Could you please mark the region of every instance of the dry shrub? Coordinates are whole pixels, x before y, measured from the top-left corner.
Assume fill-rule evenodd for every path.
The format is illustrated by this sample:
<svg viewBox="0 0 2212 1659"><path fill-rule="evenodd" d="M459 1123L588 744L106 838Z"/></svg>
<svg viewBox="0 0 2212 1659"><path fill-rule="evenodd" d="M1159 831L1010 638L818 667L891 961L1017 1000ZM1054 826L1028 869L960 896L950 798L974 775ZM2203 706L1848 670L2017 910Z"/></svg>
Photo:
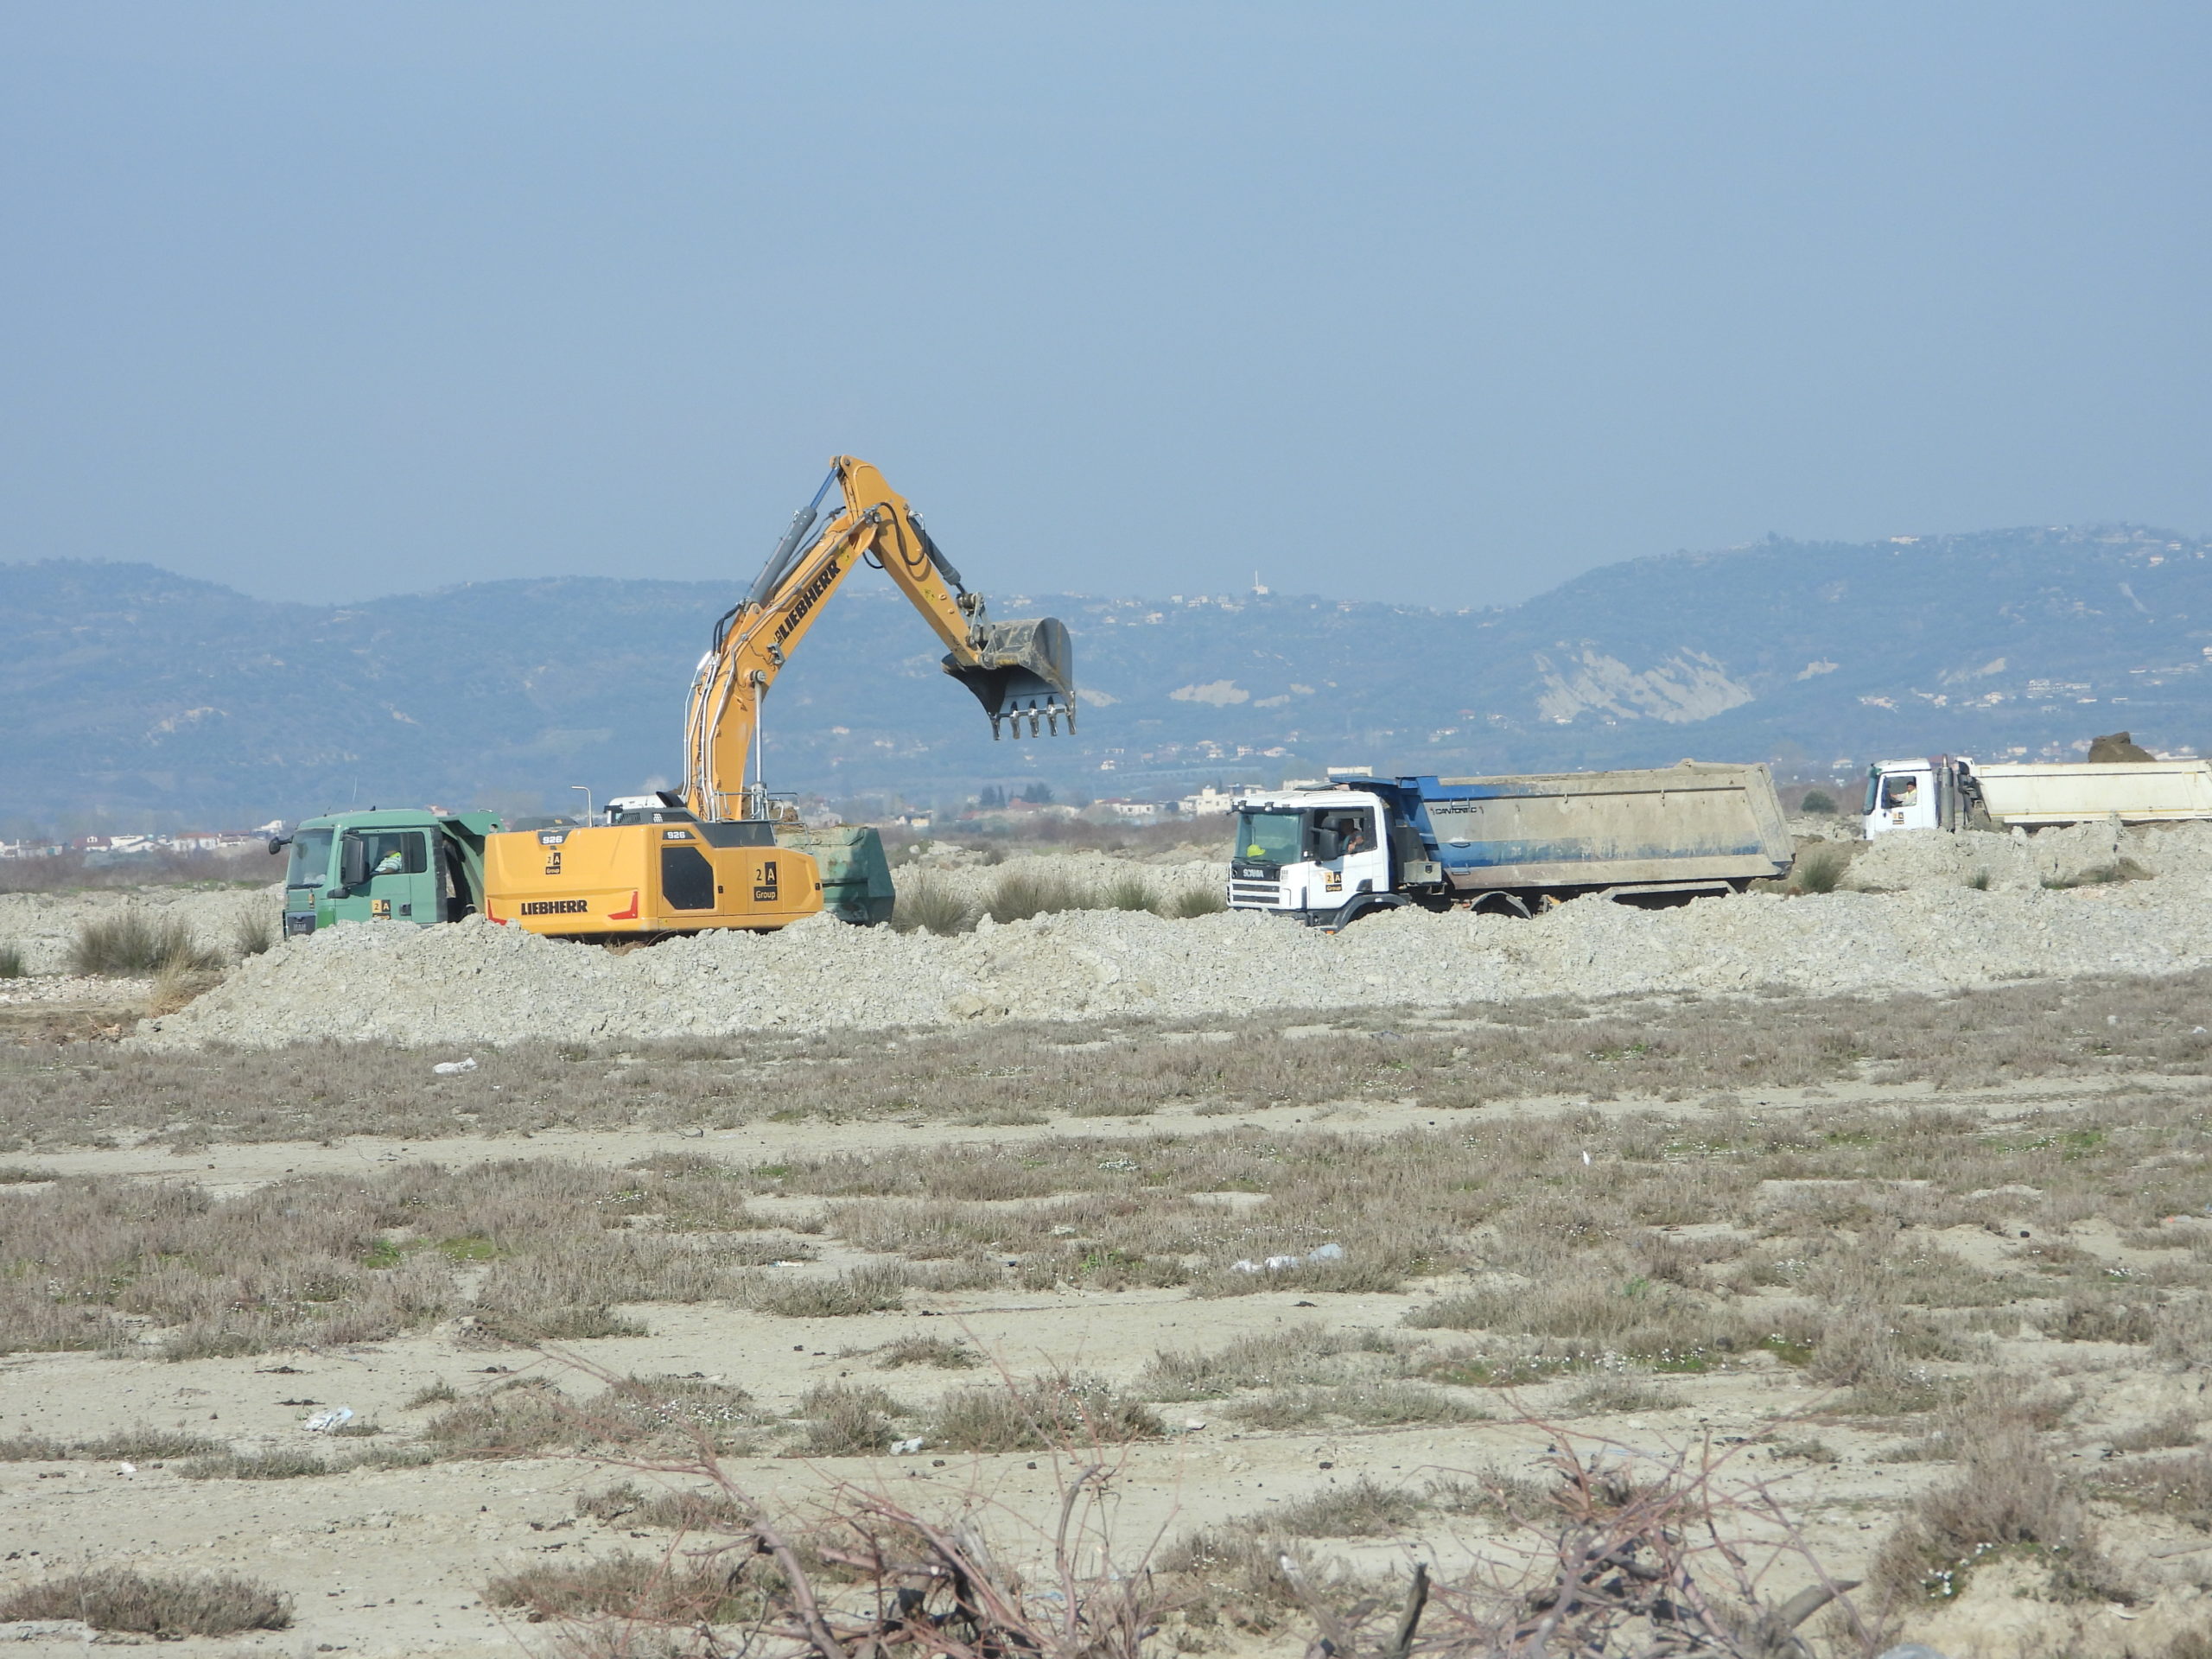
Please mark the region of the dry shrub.
<svg viewBox="0 0 2212 1659"><path fill-rule="evenodd" d="M377 1447L351 1457L326 1459L317 1452L300 1447L278 1446L255 1452L225 1452L194 1459L179 1465L178 1472L183 1478L201 1480L219 1479L274 1480L316 1478L350 1472L357 1469L385 1470L421 1467L436 1460L436 1453L423 1446Z"/></svg>
<svg viewBox="0 0 2212 1659"><path fill-rule="evenodd" d="M1403 1339L1363 1328L1338 1332L1314 1324L1239 1338L1217 1351L1159 1351L1135 1385L1145 1398L1166 1402L1225 1397L1236 1390L1294 1384L1338 1384L1367 1374L1363 1361L1395 1359L1403 1351Z"/></svg>
<svg viewBox="0 0 2212 1659"><path fill-rule="evenodd" d="M2200 1451L2176 1456L2117 1460L2100 1465L2094 1475L2100 1494L2120 1498L2134 1506L2169 1515L2202 1531L2212 1531L2212 1452Z"/></svg>
<svg viewBox="0 0 2212 1659"><path fill-rule="evenodd" d="M443 1458L489 1459L532 1455L557 1444L577 1445L593 1439L582 1414L549 1380L523 1376L502 1383L488 1393L462 1401L434 1418L423 1429L423 1437Z"/></svg>
<svg viewBox="0 0 2212 1659"><path fill-rule="evenodd" d="M900 1308L909 1281L908 1270L899 1262L864 1264L831 1278L811 1278L760 1281L747 1297L751 1306L762 1312L792 1318L848 1317Z"/></svg>
<svg viewBox="0 0 2212 1659"><path fill-rule="evenodd" d="M911 1336L899 1338L879 1351L875 1360L879 1369L892 1370L908 1365L921 1365L946 1370L970 1370L981 1363L981 1355L974 1347L957 1339L935 1337Z"/></svg>
<svg viewBox="0 0 2212 1659"><path fill-rule="evenodd" d="M743 1524L743 1516L728 1495L720 1491L690 1489L646 1493L632 1482L624 1481L601 1491L579 1494L575 1501L576 1513L606 1522L683 1532L735 1529Z"/></svg>
<svg viewBox="0 0 2212 1659"><path fill-rule="evenodd" d="M753 1431L766 1421L746 1390L710 1379L690 1376L609 1377L603 1391L588 1402L571 1400L548 1379L537 1376L517 1377L448 1408L424 1427L423 1439L442 1456L458 1459L533 1456L556 1447L574 1449L594 1446L669 1456L690 1449L712 1452L750 1451Z"/></svg>
<svg viewBox="0 0 2212 1659"><path fill-rule="evenodd" d="M2094 1594L2107 1599L2130 1599L2098 1551L2086 1508L2051 1464L2033 1432L2018 1421L1999 1420L1984 1426L1962 1445L1961 1470L1957 1478L1925 1493L1876 1554L1869 1575L1881 1594L1893 1604L1955 1599L1963 1592L1974 1567L1999 1554L2030 1554L2049 1565L2053 1591L2069 1597Z"/></svg>
<svg viewBox="0 0 2212 1659"><path fill-rule="evenodd" d="M1150 883L1140 874L1129 872L1118 874L1102 889L1099 897L1101 908L1126 912L1142 912L1153 908L1157 899Z"/></svg>
<svg viewBox="0 0 2212 1659"><path fill-rule="evenodd" d="M1590 1378L1568 1397L1562 1408L1569 1415L1603 1414L1669 1409L1681 1405L1681 1397L1636 1377L1613 1373L1602 1373Z"/></svg>
<svg viewBox="0 0 2212 1659"><path fill-rule="evenodd" d="M224 1442L184 1431L141 1427L114 1432L89 1440L63 1441L40 1435L20 1435L0 1440L0 1461L50 1461L68 1460L145 1462L207 1455L224 1451Z"/></svg>
<svg viewBox="0 0 2212 1659"><path fill-rule="evenodd" d="M1834 892L1850 864L1850 852L1825 844L1801 853L1795 861L1787 880L1789 889L1802 893L1824 894Z"/></svg>
<svg viewBox="0 0 2212 1659"><path fill-rule="evenodd" d="M2212 1366L2212 1300L2201 1292L2195 1295L2159 1307L2154 1318L2152 1340L2154 1355L2158 1358L2196 1370Z"/></svg>
<svg viewBox="0 0 2212 1659"><path fill-rule="evenodd" d="M1328 1488L1291 1501L1261 1519L1273 1530L1285 1535L1304 1538L1340 1538L1383 1536L1405 1533L1428 1504L1425 1494L1412 1488L1383 1484L1362 1476L1343 1486Z"/></svg>
<svg viewBox="0 0 2212 1659"><path fill-rule="evenodd" d="M1093 1377L1058 1375L1010 1385L949 1389L938 1403L924 1434L932 1448L982 1452L999 1452L1042 1449L1060 1444L1103 1445L1162 1438L1166 1428L1150 1406Z"/></svg>
<svg viewBox="0 0 2212 1659"><path fill-rule="evenodd" d="M1446 1328L1543 1338L1570 1344L1577 1356L1589 1360L1609 1354L1677 1371L1705 1370L1727 1355L1754 1346L1760 1336L1733 1312L1712 1308L1695 1294L1637 1274L1610 1271L1605 1262L1579 1262L1530 1288L1482 1290L1436 1300L1408 1312L1405 1322L1415 1328Z"/></svg>
<svg viewBox="0 0 2212 1659"><path fill-rule="evenodd" d="M276 942L278 914L265 906L240 909L233 919L232 945L242 960L266 953Z"/></svg>
<svg viewBox="0 0 2212 1659"><path fill-rule="evenodd" d="M2152 1342L2155 1334L2155 1306L2143 1300L2118 1300L2108 1292L2075 1291L2066 1298L2050 1333L2065 1341L2091 1341L2143 1345Z"/></svg>
<svg viewBox="0 0 2212 1659"><path fill-rule="evenodd" d="M798 1411L805 1422L805 1439L797 1450L801 1456L872 1456L885 1452L896 1436L895 1421L905 1409L882 1389L868 1385L835 1382L817 1385L802 1396Z"/></svg>
<svg viewBox="0 0 2212 1659"><path fill-rule="evenodd" d="M221 982L219 974L196 966L174 962L163 964L156 972L145 1004L149 1014L157 1017L177 1012Z"/></svg>
<svg viewBox="0 0 2212 1659"><path fill-rule="evenodd" d="M69 971L78 975L142 976L169 970L186 973L213 971L220 966L219 957L194 943L188 920L179 915L157 916L135 906L126 906L107 915L87 919L79 927L69 952Z"/></svg>
<svg viewBox="0 0 2212 1659"><path fill-rule="evenodd" d="M716 1452L734 1452L751 1446L750 1432L768 1421L747 1390L704 1376L660 1376L613 1379L586 1410L589 1426L601 1439L623 1446L668 1452L702 1446Z"/></svg>
<svg viewBox="0 0 2212 1659"><path fill-rule="evenodd" d="M230 1576L171 1577L148 1575L121 1567L106 1567L51 1578L17 1589L0 1600L0 1621L80 1620L99 1631L149 1635L163 1639L288 1629L293 1621L291 1599L251 1580Z"/></svg>
<svg viewBox="0 0 2212 1659"><path fill-rule="evenodd" d="M999 925L1030 919L1036 916L1093 907L1086 902L1086 896L1069 880L1039 873L1009 870L999 877L984 904L984 913Z"/></svg>
<svg viewBox="0 0 2212 1659"><path fill-rule="evenodd" d="M1226 1409L1229 1416L1257 1427L1282 1430L1318 1427L1339 1421L1363 1427L1462 1423L1488 1420L1492 1414L1482 1405L1452 1391L1417 1382L1390 1379L1370 1379L1338 1384L1287 1388L1235 1402Z"/></svg>
<svg viewBox="0 0 2212 1659"><path fill-rule="evenodd" d="M1216 886L1185 887L1160 906L1160 913L1172 919L1192 919L1225 912L1228 906L1225 893Z"/></svg>
<svg viewBox="0 0 2212 1659"><path fill-rule="evenodd" d="M898 931L922 931L946 937L969 930L973 924L971 908L966 899L942 878L918 872L904 875L897 881L891 925Z"/></svg>
<svg viewBox="0 0 2212 1659"><path fill-rule="evenodd" d="M493 1579L485 1588L486 1601L493 1606L523 1610L530 1623L611 1618L629 1624L683 1627L731 1623L758 1615L761 1598L735 1587L732 1573L721 1565L626 1552L579 1562L546 1563Z"/></svg>

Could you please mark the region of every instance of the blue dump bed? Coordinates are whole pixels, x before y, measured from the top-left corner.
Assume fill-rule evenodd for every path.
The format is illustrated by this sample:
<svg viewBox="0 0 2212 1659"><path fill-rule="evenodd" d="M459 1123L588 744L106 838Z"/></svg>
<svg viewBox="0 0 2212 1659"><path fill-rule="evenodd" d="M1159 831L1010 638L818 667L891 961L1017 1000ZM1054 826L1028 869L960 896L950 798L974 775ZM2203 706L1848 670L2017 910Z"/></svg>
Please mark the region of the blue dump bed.
<svg viewBox="0 0 2212 1659"><path fill-rule="evenodd" d="M1419 835L1455 890L1608 887L1696 880L1740 881L1778 875L1789 868L1794 849L1767 766L1684 762L1675 766L1644 770L1460 779L1421 776L1368 784Z"/></svg>

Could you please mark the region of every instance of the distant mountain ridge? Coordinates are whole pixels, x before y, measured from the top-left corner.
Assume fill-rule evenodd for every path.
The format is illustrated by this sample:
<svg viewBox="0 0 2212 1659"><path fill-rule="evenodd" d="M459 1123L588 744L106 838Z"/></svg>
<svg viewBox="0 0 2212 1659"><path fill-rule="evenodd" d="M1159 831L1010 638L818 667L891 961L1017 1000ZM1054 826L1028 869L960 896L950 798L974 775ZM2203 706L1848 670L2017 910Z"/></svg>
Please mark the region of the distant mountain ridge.
<svg viewBox="0 0 2212 1659"><path fill-rule="evenodd" d="M1885 753L2063 754L2111 728L2168 750L2212 742L2212 543L2126 526L2000 531L1857 544L1785 542L1643 558L1589 571L1518 607L1459 612L1252 593L1146 600L994 594L994 615L1060 614L1074 632L1084 712L1077 738L995 745L971 699L938 670L936 640L886 583L858 574L830 607L769 699L766 733L772 787L956 797L982 783L1041 777L1064 791L1144 796L1217 778L1270 780L1334 763L1462 774L1711 759L1776 760L1794 769L1849 769ZM570 578L479 583L340 607L264 601L144 564L47 562L0 565L0 820L242 823L371 801L553 802L583 783L601 794L678 775L683 702L692 667L742 583Z"/></svg>

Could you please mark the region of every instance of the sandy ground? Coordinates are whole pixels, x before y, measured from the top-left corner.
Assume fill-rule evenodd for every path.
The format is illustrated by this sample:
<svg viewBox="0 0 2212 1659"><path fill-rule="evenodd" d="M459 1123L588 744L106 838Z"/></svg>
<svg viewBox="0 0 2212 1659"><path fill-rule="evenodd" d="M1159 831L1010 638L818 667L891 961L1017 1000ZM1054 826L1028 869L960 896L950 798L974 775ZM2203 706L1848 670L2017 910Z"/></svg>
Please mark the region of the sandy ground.
<svg viewBox="0 0 2212 1659"><path fill-rule="evenodd" d="M628 1548L658 1552L668 1540L575 1516L575 1494L616 1478L609 1466L565 1458L476 1462L288 1481L187 1481L160 1464L0 1463L0 1569L8 1583L92 1564L245 1573L294 1596L298 1621L289 1631L188 1643L192 1651L471 1656L550 1650L547 1633L484 1605L486 1580L530 1564ZM575 1344L592 1366L613 1374L706 1373L787 1409L810 1384L851 1376L917 1402L976 1374L874 1370L865 1353L901 1336L963 1332L1018 1375L1067 1366L1128 1383L1158 1347L1206 1347L1302 1320L1389 1329L1433 1285L1406 1294L1326 1297L1320 1307L1293 1291L1198 1301L1182 1291L914 1294L905 1312L800 1320L710 1305L640 1309L652 1334ZM467 1394L536 1368L581 1394L598 1385L557 1357L483 1344L456 1321L414 1338L350 1350L169 1363L74 1354L19 1355L0 1363L0 1433L76 1438L133 1427L183 1427L252 1447L313 1443L301 1421L318 1408L341 1404L400 1434L429 1414L405 1402L440 1380ZM1164 1536L1366 1476L1398 1483L1452 1470L1532 1468L1557 1435L1515 1414L1541 1418L1563 1389L1541 1387L1497 1400L1497 1421L1473 1426L1301 1433L1243 1431L1209 1420L1208 1405L1165 1407L1171 1440L1129 1448L1112 1483L1116 1535L1133 1554ZM1831 1570L1851 1575L1885 1528L1889 1507L1944 1475L1948 1465L1881 1460L1897 1430L1825 1421L1817 1431L1839 1462L1784 1465L1750 1440L1808 1402L1803 1384L1764 1354L1727 1371L1666 1379L1677 1407L1576 1421L1573 1433L1656 1452L1708 1436L1738 1456L1746 1472L1780 1478ZM57 1172L196 1179L231 1193L302 1171L521 1157L619 1161L669 1146L745 1160L821 1147L822 1125L764 1123L699 1137L625 1133L403 1144L359 1137L334 1145L217 1147L181 1157L148 1148L88 1150L41 1158ZM873 1483L918 1506L953 1512L984 1500L1016 1529L1051 1514L1067 1472L1049 1456L937 1457L926 1451L907 1457L812 1461L783 1456L732 1461L736 1478L772 1501L802 1503L836 1479ZM946 1140L1004 1144L1060 1135L1205 1133L1236 1125L1387 1134L1435 1120L1411 1105L970 1129L882 1122L838 1128L841 1148L895 1150ZM2097 1344L2054 1344L2027 1331L2002 1344L2004 1362L2044 1374L2074 1370L2101 1389L2100 1412L2116 1424L2205 1404L2203 1377L2099 1372L2124 1356ZM2123 1522L2113 1530L2147 1554L2167 1551L2177 1576L2151 1605L2069 1611L2069 1642L2120 1631L2139 1640L2203 1610L2187 1563L2212 1560L2212 1540ZM1954 1651L2029 1651L2018 1614L1986 1598L1962 1624L1963 1609L1923 1616L1912 1633ZM2095 1099L2100 1082L1951 1095L1866 1086L1851 1092L1864 1100L1943 1103L1993 1115ZM2139 1256L2093 1217L2073 1229L2071 1243L2120 1265ZM82 1650L81 1634L24 1632L8 1651L58 1655ZM1981 1230L1955 1229L1941 1241L1964 1254L2005 1248ZM1377 1566L1405 1557L1405 1546L1371 1542L1344 1552ZM1456 1554L1447 1522L1421 1553L1447 1565ZM819 1272L861 1259L827 1239ZM1529 1101L1490 1110L1541 1114L1558 1103ZM1796 1104L1802 1096L1777 1090L1746 1103Z"/></svg>

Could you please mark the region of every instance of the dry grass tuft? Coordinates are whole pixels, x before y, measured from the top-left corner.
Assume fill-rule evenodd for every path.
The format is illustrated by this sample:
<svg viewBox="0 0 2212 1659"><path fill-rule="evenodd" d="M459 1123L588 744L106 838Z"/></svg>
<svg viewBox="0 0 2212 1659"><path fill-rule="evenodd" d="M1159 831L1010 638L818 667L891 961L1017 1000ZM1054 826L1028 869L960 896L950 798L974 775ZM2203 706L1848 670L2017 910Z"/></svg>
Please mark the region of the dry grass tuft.
<svg viewBox="0 0 2212 1659"><path fill-rule="evenodd" d="M2078 1495L2062 1479L2032 1432L2018 1421L1999 1420L1973 1437L1962 1448L1961 1470L1956 1479L1926 1492L1877 1552L1870 1570L1870 1580L1892 1605L1955 1599L1964 1592L1974 1568L1999 1555L2028 1555L2047 1565L2053 1590L2065 1597L2132 1600L2097 1549L2089 1517Z"/></svg>
<svg viewBox="0 0 2212 1659"><path fill-rule="evenodd" d="M682 1490L646 1492L626 1480L597 1491L579 1494L575 1501L576 1513L611 1524L618 1522L629 1528L645 1527L680 1532L736 1529L743 1524L743 1516L726 1493L716 1491Z"/></svg>
<svg viewBox="0 0 2212 1659"><path fill-rule="evenodd" d="M832 1277L760 1282L749 1297L750 1305L762 1312L792 1318L848 1317L900 1308L910 1281L909 1270L899 1262L866 1264Z"/></svg>
<svg viewBox="0 0 2212 1659"><path fill-rule="evenodd" d="M876 1367L888 1370L909 1365L920 1365L945 1370L969 1370L981 1364L981 1353L963 1341L937 1337L909 1336L892 1342L876 1354Z"/></svg>
<svg viewBox="0 0 2212 1659"><path fill-rule="evenodd" d="M1796 858L1787 879L1790 891L1822 895L1834 892L1850 864L1849 852L1825 845L1806 850Z"/></svg>
<svg viewBox="0 0 2212 1659"><path fill-rule="evenodd" d="M1238 1421L1272 1430L1310 1429L1340 1422L1363 1427L1465 1423L1489 1420L1493 1414L1479 1403L1453 1391L1413 1381L1376 1379L1330 1385L1287 1388L1232 1403L1225 1413Z"/></svg>
<svg viewBox="0 0 2212 1659"><path fill-rule="evenodd" d="M181 916L159 916L131 905L106 916L90 918L80 925L70 949L69 964L72 973L90 976L141 976L165 972L207 973L220 968L219 957L194 943L188 923Z"/></svg>
<svg viewBox="0 0 2212 1659"><path fill-rule="evenodd" d="M816 1385L799 1401L798 1414L805 1421L805 1435L796 1454L817 1457L874 1455L884 1452L897 1437L896 1421L906 1410L889 1394L876 1386L841 1382Z"/></svg>
<svg viewBox="0 0 2212 1659"><path fill-rule="evenodd" d="M969 930L973 925L973 915L968 901L944 879L919 872L908 872L897 880L891 925L899 932L919 931L946 937Z"/></svg>
<svg viewBox="0 0 2212 1659"><path fill-rule="evenodd" d="M1149 1405L1095 1378L1056 1375L1013 1385L950 1389L941 1398L924 1433L931 1447L982 1453L1043 1449L1063 1444L1099 1446L1164 1437L1165 1427Z"/></svg>
<svg viewBox="0 0 2212 1659"><path fill-rule="evenodd" d="M1191 919L1226 912L1227 903L1225 893L1217 887L1210 886L1202 887L1185 887L1160 906L1160 913L1172 919Z"/></svg>
<svg viewBox="0 0 2212 1659"><path fill-rule="evenodd" d="M255 1582L231 1576L194 1578L152 1576L118 1567L106 1567L51 1578L22 1587L0 1599L0 1621L80 1620L99 1631L149 1635L165 1639L289 1629L292 1622L292 1600Z"/></svg>
<svg viewBox="0 0 2212 1659"><path fill-rule="evenodd" d="M1048 874L1010 870L999 877L985 902L983 913L1000 925L1030 919L1037 916L1091 907L1086 901L1087 896L1071 882Z"/></svg>
<svg viewBox="0 0 2212 1659"><path fill-rule="evenodd" d="M37 1435L20 1435L0 1440L0 1461L121 1461L144 1462L203 1456L225 1451L225 1442L188 1432L143 1427L116 1432L87 1440L64 1441Z"/></svg>
<svg viewBox="0 0 2212 1659"><path fill-rule="evenodd" d="M1271 1530L1285 1535L1304 1538L1343 1538L1404 1535L1430 1503L1425 1493L1410 1487L1385 1485L1363 1476L1342 1486L1327 1488L1294 1500L1268 1513L1263 1519Z"/></svg>
<svg viewBox="0 0 2212 1659"><path fill-rule="evenodd" d="M491 1606L522 1610L530 1623L612 1618L626 1624L685 1627L730 1624L757 1615L761 1606L759 1595L737 1589L733 1574L722 1566L624 1552L581 1562L538 1565L492 1580L484 1594Z"/></svg>

